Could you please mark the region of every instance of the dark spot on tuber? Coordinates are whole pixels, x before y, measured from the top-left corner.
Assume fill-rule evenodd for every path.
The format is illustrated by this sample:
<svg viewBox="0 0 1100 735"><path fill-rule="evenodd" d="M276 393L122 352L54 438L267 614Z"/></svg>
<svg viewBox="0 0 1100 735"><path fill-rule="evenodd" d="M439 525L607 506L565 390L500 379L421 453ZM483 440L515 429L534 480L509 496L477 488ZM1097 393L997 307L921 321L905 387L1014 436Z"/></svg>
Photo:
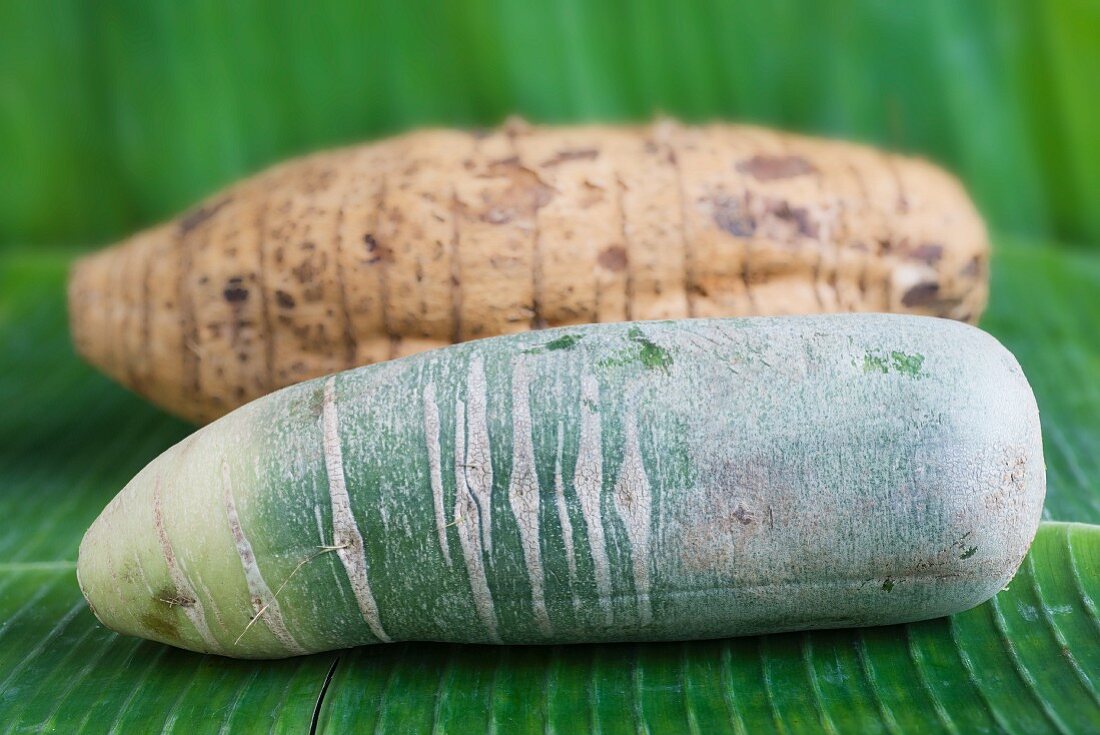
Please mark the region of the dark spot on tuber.
<svg viewBox="0 0 1100 735"><path fill-rule="evenodd" d="M903 306L910 307L927 305L936 302L940 287L937 282L922 282L910 288L902 297L901 302Z"/></svg>
<svg viewBox="0 0 1100 735"><path fill-rule="evenodd" d="M933 265L941 259L943 254L944 249L942 245L934 243L924 243L908 254L911 259L923 262L929 265Z"/></svg>
<svg viewBox="0 0 1100 735"><path fill-rule="evenodd" d="M968 559L974 555L977 550L977 546L971 546L964 551L960 557L962 560Z"/></svg>
<svg viewBox="0 0 1100 735"><path fill-rule="evenodd" d="M712 199L713 213L713 221L722 230L737 237L748 237L753 235L757 226L751 214L744 211L741 204L738 200L725 196L720 196Z"/></svg>
<svg viewBox="0 0 1100 735"><path fill-rule="evenodd" d="M802 156L779 156L757 155L741 161L735 165L738 171L762 181L771 181L789 178L818 172L816 168Z"/></svg>
<svg viewBox="0 0 1100 735"><path fill-rule="evenodd" d="M368 255L366 262L369 264L374 264L384 260L388 261L392 261L392 254L389 249L381 245L373 234L368 233L364 235L363 239Z"/></svg>
<svg viewBox="0 0 1100 735"><path fill-rule="evenodd" d="M311 282L313 278L317 277L318 271L316 266L310 261L305 261L289 270L298 280L298 283L303 284Z"/></svg>
<svg viewBox="0 0 1100 735"><path fill-rule="evenodd" d="M292 295L282 290L276 290L275 295L276 301L280 307L289 309L294 307L296 303Z"/></svg>
<svg viewBox="0 0 1100 735"><path fill-rule="evenodd" d="M804 208L792 208L788 202L782 201L777 205L769 208L769 211L782 221L793 224L799 233L806 237L815 238L819 235L818 225L810 220L808 211Z"/></svg>
<svg viewBox="0 0 1100 735"><path fill-rule="evenodd" d="M600 252L597 260L600 266L607 270L614 272L620 272L626 268L628 261L628 257L626 251L623 247L615 245L607 248Z"/></svg>
<svg viewBox="0 0 1100 735"><path fill-rule="evenodd" d="M249 291L241 285L243 280L239 278L231 278L223 291L223 295L226 301L230 303L240 303L245 301L248 297Z"/></svg>

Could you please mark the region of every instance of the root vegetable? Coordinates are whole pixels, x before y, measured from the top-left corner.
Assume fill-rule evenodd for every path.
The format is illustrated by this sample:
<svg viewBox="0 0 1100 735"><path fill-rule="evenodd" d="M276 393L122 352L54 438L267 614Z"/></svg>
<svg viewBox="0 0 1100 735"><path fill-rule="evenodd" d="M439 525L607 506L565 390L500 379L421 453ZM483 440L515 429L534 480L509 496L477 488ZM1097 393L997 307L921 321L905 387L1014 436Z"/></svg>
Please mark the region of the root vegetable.
<svg viewBox="0 0 1100 735"><path fill-rule="evenodd" d="M484 135L444 130L416 132L372 145L317 154L276 167L227 189L181 217L80 261L73 270L69 294L72 331L78 352L114 378L180 416L203 423L276 388L335 371L475 338L550 326L623 320L856 311L912 312L976 322L986 300L988 245L982 222L956 179L929 164L846 143L818 140L733 124L686 127L668 121L645 127L531 127L517 123Z"/></svg>
<svg viewBox="0 0 1100 735"><path fill-rule="evenodd" d="M299 384L253 402L202 429L152 462L114 499L84 537L77 567L82 590L100 620L115 630L188 648L240 657L276 657L385 641L424 640L519 643L704 638L788 630L899 623L958 612L986 600L1005 584L1022 560L1039 522L1045 484L1038 412L1030 389L1014 358L986 333L953 321L894 315L834 315L782 319L702 320L594 325L476 341Z"/></svg>

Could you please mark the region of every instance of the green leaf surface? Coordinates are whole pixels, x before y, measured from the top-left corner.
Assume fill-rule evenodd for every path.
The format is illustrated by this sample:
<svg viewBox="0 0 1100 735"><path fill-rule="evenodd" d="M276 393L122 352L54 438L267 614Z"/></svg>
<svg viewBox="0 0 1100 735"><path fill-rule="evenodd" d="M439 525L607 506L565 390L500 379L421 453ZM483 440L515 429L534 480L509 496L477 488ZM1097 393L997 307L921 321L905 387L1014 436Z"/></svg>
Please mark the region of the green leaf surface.
<svg viewBox="0 0 1100 735"><path fill-rule="evenodd" d="M241 662L201 656L115 635L98 625L82 601L73 573L80 535L117 490L144 464L191 430L82 365L73 355L65 329L64 282L69 254L23 250L0 256L0 578L0 731L308 732L315 721L319 732L526 732L854 732L1085 732L1100 722L1100 526L1045 524L1018 578L990 603L955 617L903 626L672 644L504 648L415 644L372 647L277 662ZM1100 523L1100 257L1001 239L994 262L994 300L983 324L1017 354L1037 393L1044 429L1049 481L1046 518Z"/></svg>
<svg viewBox="0 0 1100 735"><path fill-rule="evenodd" d="M930 156L959 173L997 229L1100 243L1100 163L1099 8L1094 0L929 0L907 4L880 0L742 2L663 0L312 0L305 9L298 0L99 0L0 2L0 246L103 241L182 210L219 186L291 154L383 135L417 124L486 125L513 113L538 121L645 118L661 113L692 119L739 118L805 131L860 139Z"/></svg>
<svg viewBox="0 0 1100 735"><path fill-rule="evenodd" d="M273 662L249 662L200 655L117 635L98 625L77 589L73 563L0 563L0 726L11 732L307 732L313 722L322 733L639 732L1087 732L1100 720L1100 629L1100 526L1045 522L1016 579L990 602L955 616L901 626L676 643L498 647L433 644L389 644Z"/></svg>

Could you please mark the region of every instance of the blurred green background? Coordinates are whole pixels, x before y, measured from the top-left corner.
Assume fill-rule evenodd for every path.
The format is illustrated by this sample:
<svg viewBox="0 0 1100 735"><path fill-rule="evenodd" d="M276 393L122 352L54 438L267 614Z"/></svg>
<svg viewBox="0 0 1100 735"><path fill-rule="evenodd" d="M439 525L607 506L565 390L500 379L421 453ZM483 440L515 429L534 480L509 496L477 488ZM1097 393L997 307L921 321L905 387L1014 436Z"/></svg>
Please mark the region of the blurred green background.
<svg viewBox="0 0 1100 735"><path fill-rule="evenodd" d="M410 732L429 713L445 731L581 726L571 697L593 697L592 726L635 730L628 706L657 732L722 723L728 678L745 732L883 732L1078 731L1097 711L1100 656L1097 651L1096 545L1048 549L1027 571L1031 581L962 616L901 627L766 637L684 647L583 648L551 653L556 705L547 705L544 649L474 649L446 654L441 678L439 650L413 646L373 647L258 666L190 654L115 635L96 623L78 592L74 571L79 538L106 503L145 463L192 431L77 360L69 343L64 302L66 270L73 255L177 213L220 186L286 156L429 124L490 125L515 112L535 121L645 119L663 113L691 120L731 118L876 143L933 158L961 175L993 227L992 302L981 324L1017 355L1035 390L1042 417L1048 481L1044 519L1100 523L1100 251L1100 177L1100 0L323 0L0 0L0 526L0 732Z"/></svg>
<svg viewBox="0 0 1100 735"><path fill-rule="evenodd" d="M0 0L0 246L83 245L105 242L172 214L229 181L288 155L425 124L486 125L515 112L537 121L646 118L661 112L688 119L735 118L867 141L927 155L961 174L996 231L1082 243L1100 243L1100 5L1096 0L933 0L922 2L875 0L732 2L724 0L402 0L192 0Z"/></svg>

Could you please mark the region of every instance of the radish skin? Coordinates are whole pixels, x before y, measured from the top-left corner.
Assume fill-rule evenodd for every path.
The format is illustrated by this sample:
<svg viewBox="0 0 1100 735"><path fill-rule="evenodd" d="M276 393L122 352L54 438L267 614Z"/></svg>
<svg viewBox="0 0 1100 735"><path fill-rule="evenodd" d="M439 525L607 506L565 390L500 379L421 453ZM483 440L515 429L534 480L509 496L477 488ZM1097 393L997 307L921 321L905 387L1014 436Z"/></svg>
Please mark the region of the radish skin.
<svg viewBox="0 0 1100 735"><path fill-rule="evenodd" d="M985 332L950 320L894 315L830 316L624 323L565 328L470 342L293 386L242 407L168 450L138 474L96 520L81 544L78 572L82 590L101 622L116 630L195 650L239 657L279 657L378 642L412 640L525 643L706 638L792 630L900 623L959 612L990 598L1011 578L1036 532L1046 486L1035 398L1014 357Z"/></svg>

